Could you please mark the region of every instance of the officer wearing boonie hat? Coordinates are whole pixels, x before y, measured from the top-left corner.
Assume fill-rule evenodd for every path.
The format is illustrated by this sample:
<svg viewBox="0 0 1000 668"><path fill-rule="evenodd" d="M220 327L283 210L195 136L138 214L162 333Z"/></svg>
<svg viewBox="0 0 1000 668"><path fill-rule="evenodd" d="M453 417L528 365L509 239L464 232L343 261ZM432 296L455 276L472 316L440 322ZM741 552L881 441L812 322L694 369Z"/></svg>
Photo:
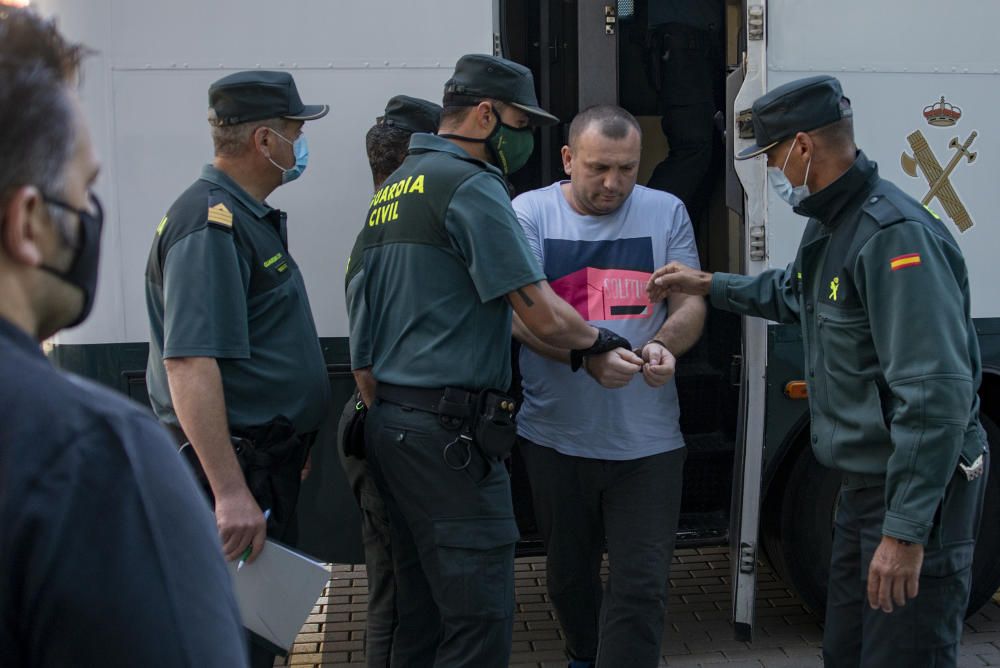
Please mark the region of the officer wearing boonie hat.
<svg viewBox="0 0 1000 668"><path fill-rule="evenodd" d="M215 151L214 163L204 166L201 175L172 205L156 226L146 272L146 295L151 337L147 373L149 394L156 416L172 430L179 442L189 441L210 485L223 552L233 561L250 549L250 561L264 549L265 534L286 542L294 542L295 513L301 470L307 466L308 449L329 410L329 382L303 279L289 249L285 213L266 204L266 198L274 189L300 176L308 163L308 150L302 130L303 122L325 116L327 105L304 105L288 72L252 71L234 73L213 83L209 90L209 118ZM250 437L255 446L240 456L265 451L279 434L285 455L281 471L269 465L259 471L274 492L265 499L255 483L255 499L247 484L229 437ZM273 665L274 653L253 643L250 658L253 666Z"/></svg>
<svg viewBox="0 0 1000 668"><path fill-rule="evenodd" d="M819 462L844 474L834 529L823 648L825 666L955 666L970 589L970 570L989 466L985 434L979 422L980 353L971 315L967 270L960 248L937 216L878 174L877 166L854 144L852 112L836 78L818 75L779 86L752 104L755 145L740 153L740 159L767 153L770 187L800 215L809 217L795 261L786 269L770 269L755 277L701 272L677 265L660 268L651 281L651 298L668 289L708 295L716 308L801 326L810 406L812 451Z"/></svg>
<svg viewBox="0 0 1000 668"><path fill-rule="evenodd" d="M513 400L501 391L510 385L511 306L531 331L579 365L583 355L631 345L607 330L592 328L550 289L511 207L504 177L524 165L533 149L532 125L556 123L557 119L538 107L531 71L520 65L491 55L462 56L445 88L440 134L413 134L407 158L375 195L349 262L346 283L352 365L368 414L365 434L367 459L389 512L400 616L393 643L394 665L507 667L510 654L513 616L513 554L518 535L504 459L514 443Z"/></svg>

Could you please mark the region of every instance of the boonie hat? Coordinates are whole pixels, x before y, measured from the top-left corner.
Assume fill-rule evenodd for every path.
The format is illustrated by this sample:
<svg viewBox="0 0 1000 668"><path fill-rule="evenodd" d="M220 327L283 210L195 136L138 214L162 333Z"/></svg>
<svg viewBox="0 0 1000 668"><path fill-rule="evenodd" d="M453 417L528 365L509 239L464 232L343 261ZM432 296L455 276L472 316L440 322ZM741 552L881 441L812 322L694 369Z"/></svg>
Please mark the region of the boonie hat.
<svg viewBox="0 0 1000 668"><path fill-rule="evenodd" d="M776 88L756 100L752 106L752 120L755 144L739 152L735 157L739 161L759 155L798 132L807 132L854 115L849 99L844 97L839 79L828 75L819 75L792 81Z"/></svg>
<svg viewBox="0 0 1000 668"><path fill-rule="evenodd" d="M471 104L475 99L490 98L504 102L525 112L529 117L529 124L539 126L554 125L560 120L539 107L535 92L532 73L527 67L503 58L482 54L470 54L461 57L456 65L454 75L446 82L444 92L447 103L462 104L462 98Z"/></svg>
<svg viewBox="0 0 1000 668"><path fill-rule="evenodd" d="M441 106L429 101L404 95L398 95L391 98L386 105L384 116L378 118L377 123L381 125L395 126L410 132L436 133L440 124Z"/></svg>
<svg viewBox="0 0 1000 668"><path fill-rule="evenodd" d="M306 105L301 101L293 78L289 73L280 71L251 70L231 74L213 83L209 89L209 107L215 111L218 125L230 125L272 118L307 121L324 117L329 111L329 105Z"/></svg>

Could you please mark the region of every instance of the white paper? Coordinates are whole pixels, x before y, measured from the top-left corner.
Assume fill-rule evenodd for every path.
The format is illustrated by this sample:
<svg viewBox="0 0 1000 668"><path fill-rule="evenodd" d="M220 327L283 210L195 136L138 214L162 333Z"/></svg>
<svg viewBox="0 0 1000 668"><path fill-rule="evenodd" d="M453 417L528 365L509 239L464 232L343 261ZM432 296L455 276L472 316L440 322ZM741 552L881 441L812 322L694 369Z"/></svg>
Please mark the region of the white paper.
<svg viewBox="0 0 1000 668"><path fill-rule="evenodd" d="M291 648L295 638L306 621L330 577L330 573L323 564L303 554L268 540L265 547L254 562L245 564L237 573L238 560L228 564L244 626L288 652Z"/></svg>

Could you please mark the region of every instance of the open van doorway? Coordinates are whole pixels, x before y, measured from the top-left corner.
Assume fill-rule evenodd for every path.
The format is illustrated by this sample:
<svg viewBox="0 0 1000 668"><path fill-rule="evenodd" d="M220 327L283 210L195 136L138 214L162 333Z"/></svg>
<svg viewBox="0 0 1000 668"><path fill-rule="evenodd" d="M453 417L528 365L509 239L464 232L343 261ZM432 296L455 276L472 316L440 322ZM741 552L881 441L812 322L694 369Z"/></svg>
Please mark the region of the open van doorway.
<svg viewBox="0 0 1000 668"><path fill-rule="evenodd" d="M527 166L512 176L512 186L518 194L565 178L559 153L567 138L569 123L578 111L595 103L619 104L638 118L643 131L642 156L639 185L679 183L689 200L702 267L712 270L741 271L741 219L726 205L725 114L727 73L736 67L739 46L740 2L731 0L698 0L690 5L712 5L710 26L705 12L695 19L706 23L705 30L684 27L660 5L675 5L668 0L500 0L498 7L500 45L504 56L527 65L534 73L541 105L562 120L561 124L538 131L535 153ZM676 379L681 411L681 426L688 449L677 544L684 546L722 544L728 541L735 446L738 431L741 329L739 317L711 310L701 342L679 360ZM511 476L519 524L529 545L537 546L527 478L515 454ZM700 178L674 180L661 178L670 170L670 135L690 151L692 143L700 145L695 161L703 166ZM702 58L698 85L683 87L665 68ZM697 116L704 130L694 141L683 130L675 134L668 121ZM666 95L663 86L674 82L673 92L690 90L697 99Z"/></svg>

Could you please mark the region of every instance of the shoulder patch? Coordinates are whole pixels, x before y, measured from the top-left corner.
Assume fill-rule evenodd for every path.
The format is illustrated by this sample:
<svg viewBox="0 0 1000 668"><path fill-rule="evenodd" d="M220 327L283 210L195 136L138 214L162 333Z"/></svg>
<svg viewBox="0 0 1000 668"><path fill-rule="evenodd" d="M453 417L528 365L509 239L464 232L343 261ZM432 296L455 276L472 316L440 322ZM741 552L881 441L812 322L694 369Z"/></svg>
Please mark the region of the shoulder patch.
<svg viewBox="0 0 1000 668"><path fill-rule="evenodd" d="M223 202L219 201L213 204L214 197L210 196L207 214L207 222L212 225L232 231L233 221L233 215L230 209Z"/></svg>

